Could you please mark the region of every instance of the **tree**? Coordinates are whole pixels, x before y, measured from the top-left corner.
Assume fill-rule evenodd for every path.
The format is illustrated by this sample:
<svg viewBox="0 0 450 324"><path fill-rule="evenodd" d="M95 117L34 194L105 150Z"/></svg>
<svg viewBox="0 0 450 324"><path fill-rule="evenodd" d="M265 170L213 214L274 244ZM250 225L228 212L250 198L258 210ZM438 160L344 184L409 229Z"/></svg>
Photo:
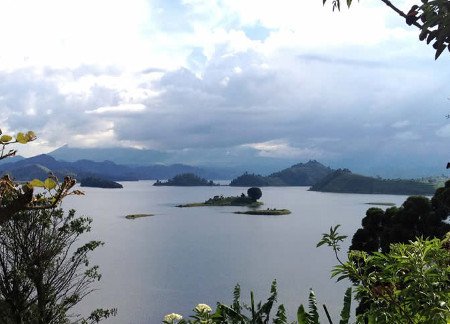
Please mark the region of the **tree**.
<svg viewBox="0 0 450 324"><path fill-rule="evenodd" d="M49 176L44 182L36 179L25 184L20 184L13 181L8 175L4 175L0 180L0 225L6 222L23 210L37 210L42 209L55 208L61 201L65 197L72 194L79 195L84 194L78 190L72 190L77 181L71 177L65 177L61 184L53 174L49 174ZM5 134L0 130L0 143L1 149L0 156L0 160L14 156L18 150L11 149L6 152L6 147L13 144L26 144L36 139L36 135L31 131L24 133L19 132L15 137ZM35 194L34 187L40 187L44 189L41 193Z"/></svg>
<svg viewBox="0 0 450 324"><path fill-rule="evenodd" d="M361 323L366 319L371 323L406 323L410 324L429 323L446 323L450 315L449 294L450 285L448 280L449 276L450 253L448 247L448 237L444 240L438 239L428 240L419 239L408 244L392 244L389 253L376 253L372 255L358 251L350 251L349 259L346 263L336 266L332 272L332 277L337 277L338 281L347 278L354 282L357 300L364 302L368 301L364 310L358 317Z"/></svg>
<svg viewBox="0 0 450 324"><path fill-rule="evenodd" d="M62 209L45 209L41 210L20 211L18 217L3 223L0 233L0 315L3 323L34 323L38 324L61 323L66 323L70 317L69 310L94 289L90 285L95 281L99 280L101 276L98 271L98 266L90 266L88 254L104 243L97 241L90 241L78 247L74 245L82 234L90 231L91 219L83 217L75 217L75 210L70 210L66 216ZM99 312L107 312L108 316L114 314L116 310L97 310L95 314Z"/></svg>
<svg viewBox="0 0 450 324"><path fill-rule="evenodd" d="M379 208L371 208L367 210L366 215L362 220L362 227L356 231L352 239L350 250L356 250L368 252L368 253L379 252L388 253L392 243L407 243L419 237L431 238L443 238L450 229L450 225L446 221L450 211L450 181L447 181L444 188L439 188L431 200L425 197L419 196L408 197L400 208L395 207L389 208L384 211Z"/></svg>
<svg viewBox="0 0 450 324"><path fill-rule="evenodd" d="M260 188L256 187L252 187L247 190L247 195L255 202L262 197L262 192Z"/></svg>
<svg viewBox="0 0 450 324"><path fill-rule="evenodd" d="M91 284L100 278L97 266L89 266L88 253L104 243L97 241L91 241L76 248L75 243L82 234L90 230L91 219L82 217L76 218L73 209L66 215L57 207L64 197L73 194L83 194L80 190L71 190L77 181L67 176L61 184L51 172L45 181L36 179L24 184L17 184L7 174L0 179L0 317L3 323L34 323L38 324L69 323L69 310L93 290ZM0 160L16 155L16 150L5 151L7 146L16 143L25 144L36 139L34 132L20 133L14 138L0 132ZM97 309L87 318L80 321L84 324L95 323L116 313L116 309ZM38 193L33 193L36 187L42 188Z"/></svg>
<svg viewBox="0 0 450 324"><path fill-rule="evenodd" d="M435 55L436 60L443 52L447 48L450 53L450 0L421 0L421 3L413 5L410 10L406 13L401 10L388 0L379 0L384 3L391 9L404 18L406 23L409 25L413 25L420 30L419 38L422 42L426 40L427 44L433 42L432 46L436 50ZM332 0L332 4L333 10L337 9L340 10L340 0ZM348 7L352 5L352 0L347 0L346 2ZM327 0L322 0L324 5Z"/></svg>

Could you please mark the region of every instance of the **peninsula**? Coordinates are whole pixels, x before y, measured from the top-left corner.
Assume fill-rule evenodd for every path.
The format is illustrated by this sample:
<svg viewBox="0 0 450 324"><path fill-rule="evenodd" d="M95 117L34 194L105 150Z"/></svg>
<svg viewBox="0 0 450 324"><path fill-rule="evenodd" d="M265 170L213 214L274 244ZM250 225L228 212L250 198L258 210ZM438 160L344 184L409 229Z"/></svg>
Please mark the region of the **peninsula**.
<svg viewBox="0 0 450 324"><path fill-rule="evenodd" d="M352 173L349 169L338 169L313 185L309 190L313 191L343 193L380 194L407 195L432 195L436 189L431 183L421 182L417 180L387 179L375 178Z"/></svg>

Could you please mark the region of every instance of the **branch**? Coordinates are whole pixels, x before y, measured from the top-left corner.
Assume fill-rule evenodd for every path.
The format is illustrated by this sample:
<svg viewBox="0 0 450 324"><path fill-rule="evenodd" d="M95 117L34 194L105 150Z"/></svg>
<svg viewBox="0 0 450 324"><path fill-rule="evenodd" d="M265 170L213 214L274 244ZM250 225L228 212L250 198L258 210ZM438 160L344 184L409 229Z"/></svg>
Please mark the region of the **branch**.
<svg viewBox="0 0 450 324"><path fill-rule="evenodd" d="M393 10L401 16L406 19L408 18L408 15L406 14L402 11L396 7L388 0L380 0ZM422 29L423 26L416 21L415 21L411 23L420 29Z"/></svg>

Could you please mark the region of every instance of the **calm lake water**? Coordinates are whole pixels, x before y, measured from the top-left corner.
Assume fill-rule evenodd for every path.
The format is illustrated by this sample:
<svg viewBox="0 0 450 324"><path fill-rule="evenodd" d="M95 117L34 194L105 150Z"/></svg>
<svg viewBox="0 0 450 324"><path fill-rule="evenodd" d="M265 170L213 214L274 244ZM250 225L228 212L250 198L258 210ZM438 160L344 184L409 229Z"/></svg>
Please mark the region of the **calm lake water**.
<svg viewBox="0 0 450 324"><path fill-rule="evenodd" d="M84 188L86 196L65 198L63 208L76 208L78 215L90 216L94 219L92 231L87 238L103 240L105 244L92 255L92 262L99 265L103 276L95 291L84 300L78 310L83 313L98 307L118 307L118 316L104 323L160 323L165 314L175 312L187 316L198 303L205 303L213 306L219 301L231 305L233 288L238 282L241 286L242 300L249 302L250 289L254 291L256 300L267 299L272 279L277 279L279 291L279 301L285 305L289 319L294 320L299 303L307 303L309 289L313 288L320 304L325 303L333 314L339 314L344 291L349 284L335 282L330 276L330 270L336 263L331 249L325 247L315 248L323 232L328 232L330 226L341 224L341 233L351 236L360 225L361 219L369 207L368 202L392 202L400 206L407 196L320 193L307 191L308 187L262 187L264 208L288 208L293 214L282 216L264 216L238 215L231 212L246 209L245 207L215 207L175 208L175 204L205 201L215 195L239 195L248 188L228 187L152 187L153 181L122 182L124 189L108 189ZM134 213L152 213L156 216L127 221L123 216ZM342 247L345 253L350 242L350 237Z"/></svg>

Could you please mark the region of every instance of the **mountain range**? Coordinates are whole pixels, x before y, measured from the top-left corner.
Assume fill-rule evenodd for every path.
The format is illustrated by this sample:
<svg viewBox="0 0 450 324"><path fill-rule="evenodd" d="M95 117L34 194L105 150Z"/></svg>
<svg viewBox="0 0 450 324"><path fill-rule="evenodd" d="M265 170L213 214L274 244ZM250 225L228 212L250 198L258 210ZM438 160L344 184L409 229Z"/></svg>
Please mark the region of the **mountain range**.
<svg viewBox="0 0 450 324"><path fill-rule="evenodd" d="M225 179L231 177L226 171L195 167L181 164L165 165L134 166L126 165L122 165L109 161L97 162L84 159L73 162L59 161L53 157L45 154L41 154L30 158L23 159L18 159L12 162L5 162L0 165L0 174L9 173L16 181L25 181L36 178L39 179L45 179L50 171L59 178L69 175L79 179L93 176L109 180L118 181L123 181L168 179L182 173L193 173L199 176L210 179Z"/></svg>
<svg viewBox="0 0 450 324"><path fill-rule="evenodd" d="M0 163L0 175L8 174L18 181L27 181L35 178L43 180L51 172L61 179L66 175L70 175L80 180L85 178L92 177L115 181L124 181L147 180L169 179L181 174L192 174L207 179L228 179L230 174L217 169L209 169L180 164L164 165L159 164L143 166L117 164L111 161L98 162L84 159L73 162L60 161L49 155L42 154L29 158L17 158L13 161ZM314 160L304 163L295 164L290 167L266 176L245 173L231 181L230 186L241 186L245 187L254 186L310 186L313 191L352 193L363 193L372 194L376 193L391 194L432 194L435 189L434 185L428 182L412 180L390 180L365 176L353 173L347 169L334 170Z"/></svg>

